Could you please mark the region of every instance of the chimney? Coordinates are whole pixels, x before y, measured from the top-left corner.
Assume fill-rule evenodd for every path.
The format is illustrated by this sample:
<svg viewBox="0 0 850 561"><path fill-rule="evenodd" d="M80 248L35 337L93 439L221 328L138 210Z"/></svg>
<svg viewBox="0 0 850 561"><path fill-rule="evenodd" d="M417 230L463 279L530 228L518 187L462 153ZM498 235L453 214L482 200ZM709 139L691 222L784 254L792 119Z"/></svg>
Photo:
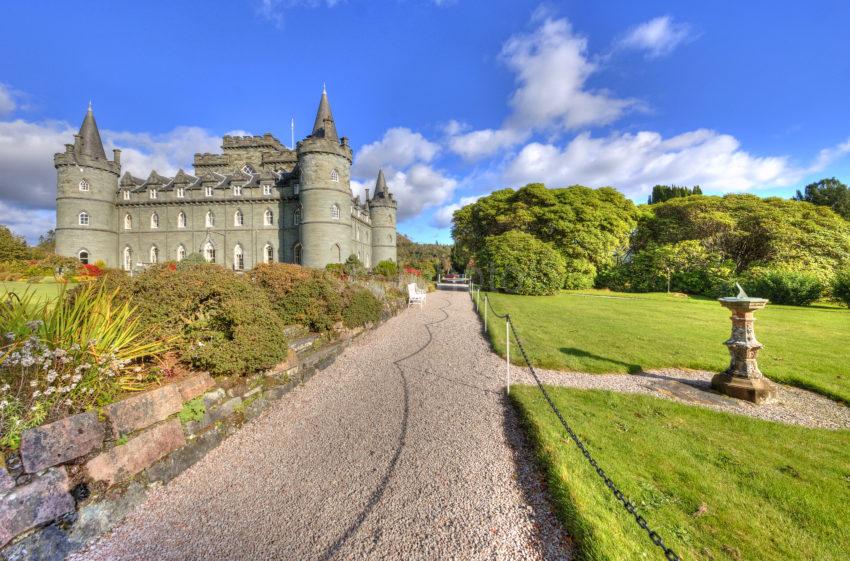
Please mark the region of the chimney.
<svg viewBox="0 0 850 561"><path fill-rule="evenodd" d="M365 191L365 195L366 201L369 201L369 188L366 188Z"/></svg>
<svg viewBox="0 0 850 561"><path fill-rule="evenodd" d="M121 151L120 149L113 149L113 156L114 154L113 160L116 164L120 165Z"/></svg>
<svg viewBox="0 0 850 561"><path fill-rule="evenodd" d="M76 153L80 153L82 146L82 136L79 134L75 134L74 137L74 150Z"/></svg>

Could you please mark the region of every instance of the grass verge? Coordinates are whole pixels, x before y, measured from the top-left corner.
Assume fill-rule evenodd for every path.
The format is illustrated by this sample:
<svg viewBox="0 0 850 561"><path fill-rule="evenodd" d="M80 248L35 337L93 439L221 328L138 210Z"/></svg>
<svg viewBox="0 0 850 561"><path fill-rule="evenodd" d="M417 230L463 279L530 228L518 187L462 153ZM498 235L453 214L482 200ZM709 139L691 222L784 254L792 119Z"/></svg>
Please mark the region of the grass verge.
<svg viewBox="0 0 850 561"><path fill-rule="evenodd" d="M689 406L647 396L547 387L556 403L602 467L628 497L632 499L650 524L684 560L844 560L850 557L850 431L831 431L784 425ZM663 559L663 554L628 515L568 437L536 386L513 386L510 396L533 443L558 514L579 546L581 559L596 561Z"/></svg>
<svg viewBox="0 0 850 561"><path fill-rule="evenodd" d="M729 355L723 344L731 332L730 313L713 300L664 294L627 294L598 291L566 292L552 296L522 296L488 293L495 311L510 313L533 363L544 368L595 373L633 373L652 368L679 367L722 372L728 365ZM809 389L850 404L850 362L842 359L850 345L850 309L829 306L803 307L769 305L765 309L756 313L756 332L759 341L765 345L759 356L759 365L764 375L775 381ZM489 321L490 338L496 351L503 355L505 338L504 321Z"/></svg>

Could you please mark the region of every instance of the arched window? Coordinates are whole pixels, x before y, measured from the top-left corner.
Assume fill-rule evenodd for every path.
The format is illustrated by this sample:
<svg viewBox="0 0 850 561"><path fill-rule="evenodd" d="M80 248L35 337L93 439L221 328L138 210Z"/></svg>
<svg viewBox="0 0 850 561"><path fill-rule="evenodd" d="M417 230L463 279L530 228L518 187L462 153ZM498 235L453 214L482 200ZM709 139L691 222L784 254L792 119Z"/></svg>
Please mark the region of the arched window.
<svg viewBox="0 0 850 561"><path fill-rule="evenodd" d="M129 213L125 215L124 220L124 229L129 230L133 229L132 228L132 217Z"/></svg>
<svg viewBox="0 0 850 561"><path fill-rule="evenodd" d="M177 224L178 228L186 228L187 226L187 219L186 214L182 211L181 210L178 214L177 219Z"/></svg>
<svg viewBox="0 0 850 561"><path fill-rule="evenodd" d="M241 210L236 210L234 214L234 226L243 226L244 224L244 218L243 214Z"/></svg>
<svg viewBox="0 0 850 561"><path fill-rule="evenodd" d="M244 270L244 256L243 251L241 245L237 244L234 248L233 257L233 266L234 270Z"/></svg>
<svg viewBox="0 0 850 561"><path fill-rule="evenodd" d="M333 169L330 174L330 177L331 181L336 182L340 181L339 180L339 172L335 169Z"/></svg>
<svg viewBox="0 0 850 561"><path fill-rule="evenodd" d="M87 250L83 249L78 252L78 257L81 263L84 264L88 264L89 262L89 253Z"/></svg>
<svg viewBox="0 0 850 561"><path fill-rule="evenodd" d="M84 226L88 226L90 221L90 218L88 213L84 211L79 213L78 217L78 221L79 225Z"/></svg>
<svg viewBox="0 0 850 561"><path fill-rule="evenodd" d="M88 191L90 190L90 186L87 180L86 179L82 179L79 183L79 190L82 191Z"/></svg>
<svg viewBox="0 0 850 561"><path fill-rule="evenodd" d="M342 263L341 256L341 249L339 244L334 244L331 248L331 256L335 263Z"/></svg>
<svg viewBox="0 0 850 561"><path fill-rule="evenodd" d="M264 245L263 256L264 263L270 263L274 262L274 247L268 243Z"/></svg>
<svg viewBox="0 0 850 561"><path fill-rule="evenodd" d="M178 262L183 260L186 256L186 252L185 247L181 244L177 246L176 253L176 257Z"/></svg>
<svg viewBox="0 0 850 561"><path fill-rule="evenodd" d="M158 214L155 212L151 214L150 223L150 228L155 229L159 228L159 219Z"/></svg>
<svg viewBox="0 0 850 561"><path fill-rule="evenodd" d="M273 225L274 221L273 213L271 209L266 209L264 213L264 225Z"/></svg>
<svg viewBox="0 0 850 561"><path fill-rule="evenodd" d="M301 220L301 209L297 207L294 211L293 216L293 224L294 226L298 226L300 224Z"/></svg>
<svg viewBox="0 0 850 561"><path fill-rule="evenodd" d="M123 254L123 260L124 270L128 271L132 270L132 250L129 246L125 248Z"/></svg>
<svg viewBox="0 0 850 561"><path fill-rule="evenodd" d="M334 220L339 220L340 218L340 207L336 204L332 204L330 209L331 219Z"/></svg>
<svg viewBox="0 0 850 561"><path fill-rule="evenodd" d="M206 213L206 215L205 224L207 228L210 228L215 226L215 219L214 215L211 210Z"/></svg>
<svg viewBox="0 0 850 561"><path fill-rule="evenodd" d="M203 247L203 256L207 262L215 262L215 248L211 241L207 241Z"/></svg>
<svg viewBox="0 0 850 561"><path fill-rule="evenodd" d="M149 263L154 264L158 263L158 258L159 254L158 249L155 245L150 248L149 257Z"/></svg>

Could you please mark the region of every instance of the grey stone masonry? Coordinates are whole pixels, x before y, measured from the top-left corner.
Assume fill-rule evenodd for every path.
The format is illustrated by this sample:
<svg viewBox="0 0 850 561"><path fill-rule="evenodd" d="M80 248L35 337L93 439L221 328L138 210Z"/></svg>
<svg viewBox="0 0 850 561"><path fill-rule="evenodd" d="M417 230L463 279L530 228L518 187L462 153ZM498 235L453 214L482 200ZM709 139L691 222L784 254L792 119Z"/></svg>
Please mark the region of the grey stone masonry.
<svg viewBox="0 0 850 561"><path fill-rule="evenodd" d="M135 272L155 263L180 260L195 252L209 260L235 270L248 270L261 263L280 261L319 268L343 261L355 254L368 268L385 259L396 260L396 222L397 206L380 172L373 199L362 202L352 197L350 171L353 154L347 138L338 136L327 95L323 90L312 133L292 147L287 147L269 133L259 136L223 136L221 154L199 153L194 156L194 175L180 170L171 178L152 171L145 180L121 171L120 150L115 150L112 161L106 157L90 106L74 144L66 145L66 152L53 156L57 174L57 253L91 263L101 261L106 265Z"/></svg>

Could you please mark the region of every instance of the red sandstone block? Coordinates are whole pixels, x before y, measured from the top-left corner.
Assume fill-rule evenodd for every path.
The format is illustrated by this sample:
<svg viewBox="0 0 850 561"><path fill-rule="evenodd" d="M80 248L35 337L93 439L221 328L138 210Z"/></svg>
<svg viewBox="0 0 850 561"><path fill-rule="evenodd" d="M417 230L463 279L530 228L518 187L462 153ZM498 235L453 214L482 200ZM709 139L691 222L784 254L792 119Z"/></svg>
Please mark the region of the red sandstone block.
<svg viewBox="0 0 850 561"><path fill-rule="evenodd" d="M183 401L188 401L201 395L211 388L215 387L215 383L211 376L207 373L202 373L180 381L176 385L182 397Z"/></svg>
<svg viewBox="0 0 850 561"><path fill-rule="evenodd" d="M74 500L68 492L68 478L64 467L50 469L43 475L32 480L29 484L21 486L0 498L0 548L16 536L36 526L55 519L73 511L75 507Z"/></svg>
<svg viewBox="0 0 850 561"><path fill-rule="evenodd" d="M151 425L181 410L183 401L179 390L175 385L171 384L107 406L106 411L110 419L113 431L116 435L129 433Z"/></svg>
<svg viewBox="0 0 850 561"><path fill-rule="evenodd" d="M131 440L126 444L118 446L95 457L86 464L86 470L91 478L98 481L105 481L110 485L122 481L143 470L171 452L185 445L185 439L180 422L175 419L147 430Z"/></svg>
<svg viewBox="0 0 850 561"><path fill-rule="evenodd" d="M20 453L25 471L29 473L40 471L48 467L69 461L84 455L98 448L102 444L104 436L104 426L99 422L96 413L82 413L45 425L29 429L23 432L21 439Z"/></svg>

